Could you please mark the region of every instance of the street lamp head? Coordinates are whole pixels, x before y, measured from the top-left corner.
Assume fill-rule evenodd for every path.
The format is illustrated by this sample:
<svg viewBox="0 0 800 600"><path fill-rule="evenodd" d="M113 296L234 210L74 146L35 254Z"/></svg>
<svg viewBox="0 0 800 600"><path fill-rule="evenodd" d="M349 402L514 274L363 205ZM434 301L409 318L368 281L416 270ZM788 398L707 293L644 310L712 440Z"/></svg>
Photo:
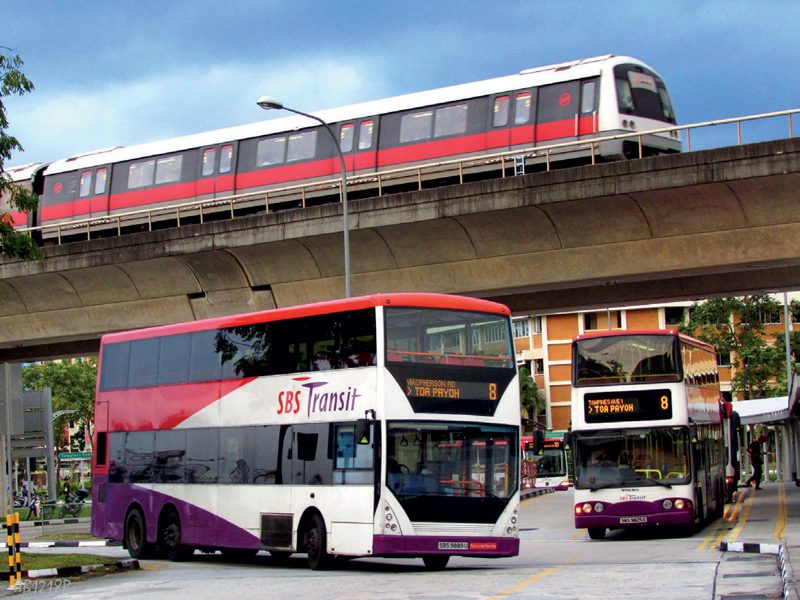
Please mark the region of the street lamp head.
<svg viewBox="0 0 800 600"><path fill-rule="evenodd" d="M273 109L283 109L284 107L283 103L276 99L269 96L263 96L258 99L257 103L261 108L266 110Z"/></svg>

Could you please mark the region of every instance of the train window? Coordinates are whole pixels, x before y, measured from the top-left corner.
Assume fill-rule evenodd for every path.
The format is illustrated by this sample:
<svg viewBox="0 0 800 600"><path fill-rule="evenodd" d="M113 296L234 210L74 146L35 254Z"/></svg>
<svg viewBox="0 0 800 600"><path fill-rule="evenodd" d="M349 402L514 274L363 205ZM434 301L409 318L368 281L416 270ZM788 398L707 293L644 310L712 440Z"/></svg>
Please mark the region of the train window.
<svg viewBox="0 0 800 600"><path fill-rule="evenodd" d="M516 95L515 102L515 111L514 124L523 124L529 122L531 114L531 106L532 94L529 92L524 92Z"/></svg>
<svg viewBox="0 0 800 600"><path fill-rule="evenodd" d="M230 172L232 167L233 149L232 145L226 145L221 148L220 158L219 165L219 173L226 173Z"/></svg>
<svg viewBox="0 0 800 600"><path fill-rule="evenodd" d="M340 138L339 142L340 148L342 152L350 152L353 148L354 137L355 129L353 124L346 124L341 127L340 132Z"/></svg>
<svg viewBox="0 0 800 600"><path fill-rule="evenodd" d="M216 153L216 149L211 148L205 150L203 154L202 171L202 176L208 176L214 174L214 165Z"/></svg>
<svg viewBox="0 0 800 600"><path fill-rule="evenodd" d="M433 119L433 110L423 112L405 115L401 118L400 137L400 142L403 143L429 139L431 136L431 131Z"/></svg>
<svg viewBox="0 0 800 600"><path fill-rule="evenodd" d="M96 195L105 193L107 177L107 168L102 168L97 170L95 178L94 193Z"/></svg>
<svg viewBox="0 0 800 600"><path fill-rule="evenodd" d="M581 92L581 105L580 109L582 114L588 114L594 112L595 108L596 80L591 80L583 82Z"/></svg>
<svg viewBox="0 0 800 600"><path fill-rule="evenodd" d="M359 131L359 136L358 149L363 150L371 148L373 139L374 124L373 121L365 121L360 124Z"/></svg>
<svg viewBox="0 0 800 600"><path fill-rule="evenodd" d="M149 160L137 163L134 163L129 166L128 183L127 188L132 189L148 186L152 184L155 170L155 160Z"/></svg>
<svg viewBox="0 0 800 600"><path fill-rule="evenodd" d="M92 174L90 170L85 172L81 173L80 179L79 192L79 197L85 197L89 195L91 191L91 184Z"/></svg>
<svg viewBox="0 0 800 600"><path fill-rule="evenodd" d="M468 106L465 104L454 106L441 108L436 110L435 115L434 137L440 137L464 133L466 131Z"/></svg>
<svg viewBox="0 0 800 600"><path fill-rule="evenodd" d="M172 157L159 159L158 160L156 165L155 184L161 184L179 181L181 177L182 155Z"/></svg>
<svg viewBox="0 0 800 600"><path fill-rule="evenodd" d="M286 139L285 137L281 137L262 140L258 142L257 149L256 166L266 166L268 165L282 163L284 159L284 155Z"/></svg>
<svg viewBox="0 0 800 600"><path fill-rule="evenodd" d="M289 162L313 158L316 152L316 145L317 131L308 131L289 136L288 141L288 145L286 161Z"/></svg>
<svg viewBox="0 0 800 600"><path fill-rule="evenodd" d="M628 81L623 79L616 79L619 110L622 113L633 113L634 109L634 105L632 93L630 85Z"/></svg>
<svg viewBox="0 0 800 600"><path fill-rule="evenodd" d="M495 98L493 113L493 127L503 127L508 124L510 100L508 96Z"/></svg>
<svg viewBox="0 0 800 600"><path fill-rule="evenodd" d="M665 88L659 86L659 95L661 99L662 108L662 112L665 120L673 123L675 122L675 118L670 98Z"/></svg>

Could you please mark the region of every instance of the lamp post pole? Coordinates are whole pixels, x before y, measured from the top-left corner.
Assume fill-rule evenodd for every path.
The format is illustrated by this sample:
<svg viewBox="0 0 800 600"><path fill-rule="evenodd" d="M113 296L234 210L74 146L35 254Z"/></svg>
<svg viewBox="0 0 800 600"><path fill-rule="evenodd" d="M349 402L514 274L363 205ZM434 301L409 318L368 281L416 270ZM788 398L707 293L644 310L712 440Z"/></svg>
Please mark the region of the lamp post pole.
<svg viewBox="0 0 800 600"><path fill-rule="evenodd" d="M319 117L296 110L285 106L279 101L268 96L264 96L259 99L257 103L260 107L266 110L273 109L281 109L309 118L318 122L323 125L330 135L338 153L341 165L341 178L343 213L344 253L345 287L345 298L351 298L351 292L350 252L349 241L349 229L348 206L346 169L345 160L339 141L332 130L328 123Z"/></svg>

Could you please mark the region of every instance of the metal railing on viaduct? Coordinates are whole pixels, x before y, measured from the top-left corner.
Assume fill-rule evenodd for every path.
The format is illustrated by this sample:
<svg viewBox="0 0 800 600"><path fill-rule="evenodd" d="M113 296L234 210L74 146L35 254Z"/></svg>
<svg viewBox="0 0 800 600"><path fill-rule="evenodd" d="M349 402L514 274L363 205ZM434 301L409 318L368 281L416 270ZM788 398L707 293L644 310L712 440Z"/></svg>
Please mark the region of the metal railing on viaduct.
<svg viewBox="0 0 800 600"><path fill-rule="evenodd" d="M516 314L614 306L770 290L800 289L800 139L789 139L572 168L363 199L350 203L350 239L353 295L402 291L426 291L473 295L505 302ZM341 204L326 205L47 247L44 260L32 262L2 260L0 270L0 360L16 361L95 353L102 333L338 298L344 295Z"/></svg>

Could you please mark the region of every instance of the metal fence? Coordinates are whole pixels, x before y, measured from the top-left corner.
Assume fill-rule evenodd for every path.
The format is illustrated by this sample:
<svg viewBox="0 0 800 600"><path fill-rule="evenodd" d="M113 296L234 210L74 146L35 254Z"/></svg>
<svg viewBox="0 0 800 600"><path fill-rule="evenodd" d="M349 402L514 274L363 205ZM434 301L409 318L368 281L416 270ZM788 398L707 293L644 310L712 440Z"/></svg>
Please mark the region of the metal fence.
<svg viewBox="0 0 800 600"><path fill-rule="evenodd" d="M641 157L646 136L671 135L677 139L685 131L686 151L692 151L692 131L726 125L736 125L736 144L742 146L742 123L787 117L789 138L793 137L793 115L800 113L798 109L757 115L660 128L656 129L532 147L527 149L432 162L411 167L383 170L365 175L347 176L347 188L358 190L374 190L374 195L384 196L387 188L402 185L423 189L423 181L445 178L464 183L465 174L496 169L499 177L506 177L507 167L515 174L524 173L526 165L533 161L538 162L547 171L551 170L553 159L580 155L595 164L597 147L603 143L625 140L635 140ZM208 217L234 219L238 210L271 212L271 205L294 201L304 208L309 198L338 194L340 203L342 199L342 185L341 176L327 180L278 187L258 192L233 195L202 201L194 201L89 218L62 223L19 229L32 234L37 231L61 244L63 235L69 235L71 239L84 233L87 239L91 239L93 232L102 231L104 235L121 235L124 226L137 226L151 232L155 221L174 220L179 227L188 221L204 223Z"/></svg>

